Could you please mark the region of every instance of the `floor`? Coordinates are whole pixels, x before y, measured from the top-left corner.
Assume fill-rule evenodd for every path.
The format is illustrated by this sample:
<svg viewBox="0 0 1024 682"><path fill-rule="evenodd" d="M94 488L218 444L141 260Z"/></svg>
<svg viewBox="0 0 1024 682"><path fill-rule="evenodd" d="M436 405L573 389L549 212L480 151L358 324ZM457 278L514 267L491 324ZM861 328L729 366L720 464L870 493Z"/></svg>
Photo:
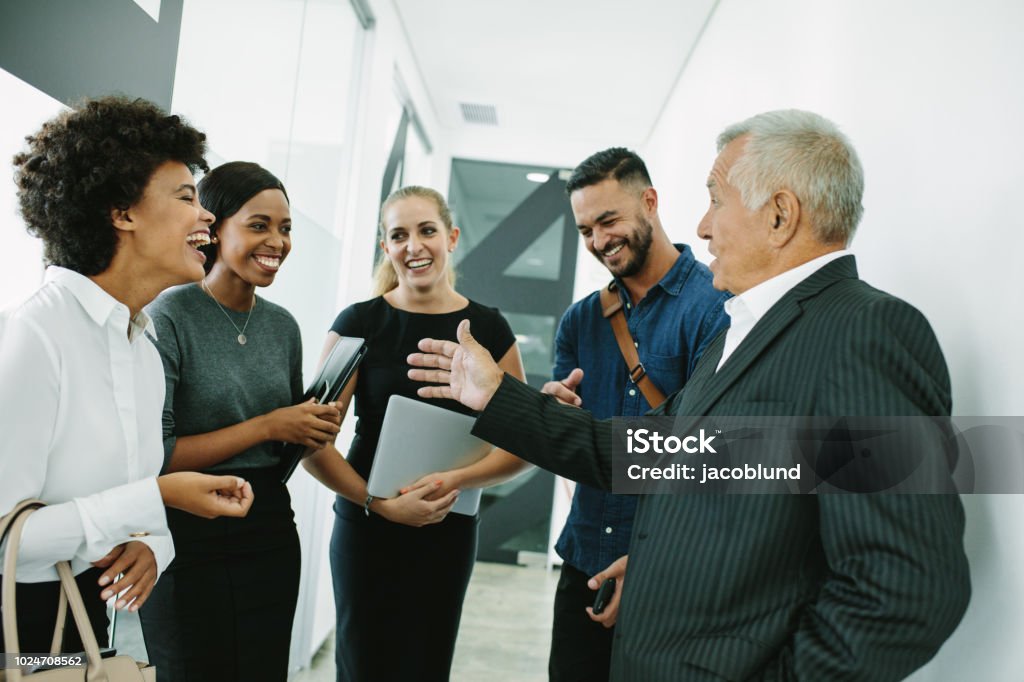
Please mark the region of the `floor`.
<svg viewBox="0 0 1024 682"><path fill-rule="evenodd" d="M475 567L464 606L451 677L451 682L542 682L547 679L547 659L550 641L551 609L559 572L544 569L543 556L522 553L519 566L479 562ZM331 635L314 658L310 669L301 671L291 682L331 682L335 679L334 656L334 639ZM137 616L124 613L118 615L116 639L118 650L145 660L145 651Z"/></svg>

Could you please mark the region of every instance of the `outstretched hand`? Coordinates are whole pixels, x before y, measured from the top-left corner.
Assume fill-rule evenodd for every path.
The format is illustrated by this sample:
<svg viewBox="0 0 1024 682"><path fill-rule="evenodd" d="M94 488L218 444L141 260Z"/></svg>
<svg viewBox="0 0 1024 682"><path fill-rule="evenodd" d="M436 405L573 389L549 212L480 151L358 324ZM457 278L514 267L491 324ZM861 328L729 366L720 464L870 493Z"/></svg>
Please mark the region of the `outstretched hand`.
<svg viewBox="0 0 1024 682"><path fill-rule="evenodd" d="M448 398L453 399L474 410L482 412L501 383L503 372L490 354L470 333L470 322L464 319L459 325L457 333L458 342L427 338L420 341L418 347L423 352L410 354L407 359L409 364L420 369L411 369L408 373L409 378L415 381L436 383L441 385L420 387L417 392L419 396L429 398Z"/></svg>

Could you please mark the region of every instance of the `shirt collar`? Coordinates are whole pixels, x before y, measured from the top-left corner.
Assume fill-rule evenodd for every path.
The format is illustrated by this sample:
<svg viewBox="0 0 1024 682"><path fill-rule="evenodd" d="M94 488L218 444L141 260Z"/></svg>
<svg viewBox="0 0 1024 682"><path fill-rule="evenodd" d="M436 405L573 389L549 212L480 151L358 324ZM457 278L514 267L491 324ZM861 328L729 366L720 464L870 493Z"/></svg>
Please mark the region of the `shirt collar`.
<svg viewBox="0 0 1024 682"><path fill-rule="evenodd" d="M655 286L659 286L667 293L674 296L679 294L695 262L692 251L687 244L673 244L680 254L669 270ZM615 280L624 295L626 290L621 280L617 276Z"/></svg>
<svg viewBox="0 0 1024 682"><path fill-rule="evenodd" d="M730 318L748 316L755 322L759 320L789 291L799 283L828 263L850 254L849 250L843 249L825 254L771 278L726 301L724 307Z"/></svg>
<svg viewBox="0 0 1024 682"><path fill-rule="evenodd" d="M104 326L119 307L127 312L127 307L104 290L89 278L75 271L58 266L47 266L44 282L57 284L71 293L97 325ZM143 332L147 332L156 339L156 330L151 319L143 309L133 318L129 319L128 335L130 340L134 340Z"/></svg>

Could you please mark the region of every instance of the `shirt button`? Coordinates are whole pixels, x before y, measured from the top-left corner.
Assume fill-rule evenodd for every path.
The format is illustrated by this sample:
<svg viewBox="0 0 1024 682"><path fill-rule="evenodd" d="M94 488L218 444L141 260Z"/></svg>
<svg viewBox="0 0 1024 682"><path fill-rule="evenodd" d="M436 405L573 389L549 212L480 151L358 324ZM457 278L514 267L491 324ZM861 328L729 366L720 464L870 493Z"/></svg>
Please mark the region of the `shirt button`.
<svg viewBox="0 0 1024 682"><path fill-rule="evenodd" d="M629 391L629 395L631 396L635 396L636 392L635 389L630 389Z"/></svg>
<svg viewBox="0 0 1024 682"><path fill-rule="evenodd" d="M609 526L605 528L605 532L606 534L610 534L613 533L613 528Z"/></svg>
<svg viewBox="0 0 1024 682"><path fill-rule="evenodd" d="M631 309L631 304L629 303L626 304L627 309Z"/></svg>
<svg viewBox="0 0 1024 682"><path fill-rule="evenodd" d="M646 539L648 537L648 533L644 532L640 532L638 533L638 537L641 541L642 540Z"/></svg>

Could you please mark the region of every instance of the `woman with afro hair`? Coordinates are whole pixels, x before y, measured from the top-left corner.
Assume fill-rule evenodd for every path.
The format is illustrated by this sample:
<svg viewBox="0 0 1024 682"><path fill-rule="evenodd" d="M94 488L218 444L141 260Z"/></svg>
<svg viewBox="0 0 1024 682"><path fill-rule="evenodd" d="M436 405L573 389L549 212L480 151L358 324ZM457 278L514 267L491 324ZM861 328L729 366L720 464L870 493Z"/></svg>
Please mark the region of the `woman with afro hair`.
<svg viewBox="0 0 1024 682"><path fill-rule="evenodd" d="M165 517L165 505L205 517L244 516L252 502L252 489L242 478L186 472L157 477L163 463L161 418L165 381L159 354L145 333L153 328L142 308L166 287L202 279L205 256L197 248L206 243L214 217L200 205L192 172L205 169L205 135L145 100L109 97L89 100L43 124L14 159L18 201L29 232L43 240L47 268L43 284L31 297L0 314L0 400L3 436L0 441L0 515L22 500L37 497L48 503L27 521L17 565L18 637L21 651L48 651L54 630L59 592L54 563L69 559L98 640L106 642L106 601L116 596L115 608L140 609L174 552ZM83 649L75 627L64 629L64 652Z"/></svg>

